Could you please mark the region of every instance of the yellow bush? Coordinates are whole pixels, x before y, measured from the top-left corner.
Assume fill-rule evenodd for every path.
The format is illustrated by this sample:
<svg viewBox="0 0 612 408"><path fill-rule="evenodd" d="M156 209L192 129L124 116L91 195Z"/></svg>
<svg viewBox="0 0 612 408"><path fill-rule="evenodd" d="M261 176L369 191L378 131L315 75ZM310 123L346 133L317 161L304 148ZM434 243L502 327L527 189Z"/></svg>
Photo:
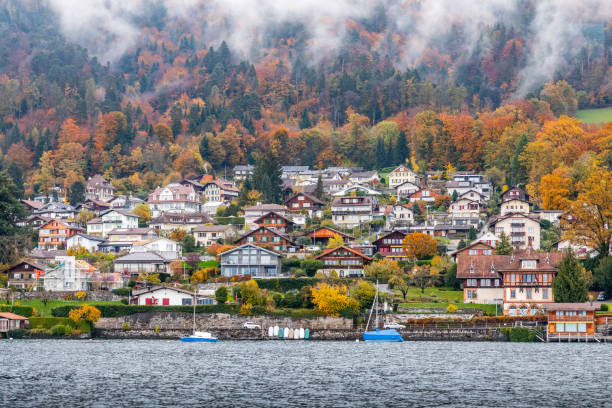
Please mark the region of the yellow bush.
<svg viewBox="0 0 612 408"><path fill-rule="evenodd" d="M94 306L86 304L77 309L72 309L69 313L69 318L77 323L82 320L84 320L92 324L96 322L100 319L101 315L101 311Z"/></svg>
<svg viewBox="0 0 612 408"><path fill-rule="evenodd" d="M450 313L457 313L455 312L459 309L458 308L456 305L452 304L450 304L446 309L447 312Z"/></svg>
<svg viewBox="0 0 612 408"><path fill-rule="evenodd" d="M74 294L77 299L81 301L82 301L86 298L87 294L85 291L79 291Z"/></svg>
<svg viewBox="0 0 612 408"><path fill-rule="evenodd" d="M242 305L239 312L240 315L251 315L252 313L253 305L248 303L246 303Z"/></svg>

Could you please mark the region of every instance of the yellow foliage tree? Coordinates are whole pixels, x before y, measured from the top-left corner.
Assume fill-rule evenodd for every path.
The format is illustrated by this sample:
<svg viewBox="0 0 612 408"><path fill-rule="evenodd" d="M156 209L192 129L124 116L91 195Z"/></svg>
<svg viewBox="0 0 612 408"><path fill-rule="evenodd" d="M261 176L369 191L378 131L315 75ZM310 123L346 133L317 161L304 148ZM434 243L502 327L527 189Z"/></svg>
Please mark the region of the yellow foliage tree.
<svg viewBox="0 0 612 408"><path fill-rule="evenodd" d="M311 289L313 299L312 300L316 310L326 315L337 316L342 312L347 311L358 311L358 302L354 299L348 297L343 293L346 293L346 287L342 286L331 286L326 283L319 283L316 287Z"/></svg>
<svg viewBox="0 0 612 408"><path fill-rule="evenodd" d="M540 200L543 208L547 210L556 210L563 209L567 206L571 193L573 182L571 178L569 177L567 168L562 167L554 170L553 173L543 176L538 187L538 197Z"/></svg>
<svg viewBox="0 0 612 408"><path fill-rule="evenodd" d="M345 245L344 244L344 241L342 237L338 234L336 234L331 238L330 238L328 243L327 248L334 248Z"/></svg>
<svg viewBox="0 0 612 408"><path fill-rule="evenodd" d="M381 259L383 260L373 262L368 265L364 267L364 272L367 277L376 278L387 278L393 275L399 275L402 271L397 261L390 260L386 259Z"/></svg>
<svg viewBox="0 0 612 408"><path fill-rule="evenodd" d="M89 254L89 252L86 248L79 244L78 245L71 247L67 250L67 255L77 257Z"/></svg>
<svg viewBox="0 0 612 408"><path fill-rule="evenodd" d="M77 323L83 320L88 322L91 325L95 324L99 320L101 316L100 310L95 307L91 305L85 304L79 308L70 310L69 315L70 319Z"/></svg>
<svg viewBox="0 0 612 408"><path fill-rule="evenodd" d="M151 220L152 216L152 212L148 205L144 203L139 203L133 208L132 212L139 217L139 221L144 222L142 223L147 223Z"/></svg>

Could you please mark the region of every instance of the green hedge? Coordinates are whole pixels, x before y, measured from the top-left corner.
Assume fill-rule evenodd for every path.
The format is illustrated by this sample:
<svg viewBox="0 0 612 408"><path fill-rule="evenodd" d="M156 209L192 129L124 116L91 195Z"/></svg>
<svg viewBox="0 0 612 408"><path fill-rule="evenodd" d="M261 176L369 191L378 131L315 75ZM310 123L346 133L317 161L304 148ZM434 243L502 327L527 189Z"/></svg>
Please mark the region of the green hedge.
<svg viewBox="0 0 612 408"><path fill-rule="evenodd" d="M69 326L75 329L79 329L82 333L87 333L91 331L91 328L88 322L82 321L78 324L69 318L65 317L31 317L29 320L29 329L51 329L57 325Z"/></svg>
<svg viewBox="0 0 612 408"><path fill-rule="evenodd" d="M255 279L259 287L262 289L274 290L280 292L286 292L290 290L299 290L305 286L315 286L320 280L316 278L277 278L275 279Z"/></svg>
<svg viewBox="0 0 612 408"><path fill-rule="evenodd" d="M501 332L506 338L506 340L513 342L534 342L536 339L534 332L528 328L520 327L513 327L511 328L502 328Z"/></svg>
<svg viewBox="0 0 612 408"><path fill-rule="evenodd" d="M121 288L120 288L112 290L112 293L119 296L126 297L130 295L131 289L130 287L123 287Z"/></svg>
<svg viewBox="0 0 612 408"><path fill-rule="evenodd" d="M33 314L33 307L29 306L18 306L4 305L0 305L0 312L9 312L25 317L31 317Z"/></svg>
<svg viewBox="0 0 612 408"><path fill-rule="evenodd" d="M113 304L111 305L95 305L101 312L102 317L120 317L138 313L155 312L184 312L193 313L193 306L164 306L142 305L119 305ZM233 314L237 313L239 309L236 305L200 305L196 306L196 313L228 313ZM80 306L71 305L53 308L51 312L54 317L68 317L70 310L78 308Z"/></svg>

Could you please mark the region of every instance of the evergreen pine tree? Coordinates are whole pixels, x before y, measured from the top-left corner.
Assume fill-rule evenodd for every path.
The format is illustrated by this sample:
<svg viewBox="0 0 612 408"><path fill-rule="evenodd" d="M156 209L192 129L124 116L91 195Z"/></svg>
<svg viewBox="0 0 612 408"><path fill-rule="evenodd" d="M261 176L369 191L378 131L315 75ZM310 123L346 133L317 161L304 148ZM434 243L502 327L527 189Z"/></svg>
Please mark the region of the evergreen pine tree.
<svg viewBox="0 0 612 408"><path fill-rule="evenodd" d="M203 135L199 147L199 152L202 158L202 159L207 160L207 159L209 152L209 143L207 135Z"/></svg>
<svg viewBox="0 0 612 408"><path fill-rule="evenodd" d="M302 112L301 115L299 123L299 128L302 129L307 129L312 127L311 120L310 122L309 112L308 108L305 107Z"/></svg>
<svg viewBox="0 0 612 408"><path fill-rule="evenodd" d="M524 184L526 181L525 173L526 175L527 173L520 163L519 158L520 155L524 150L529 141L526 134L523 133L520 137L518 142L513 156L511 160L510 179L507 183L511 186L519 184Z"/></svg>
<svg viewBox="0 0 612 408"><path fill-rule="evenodd" d="M419 223L424 221L424 219L420 208L417 202L414 202L412 208L413 216L415 220L415 221L419 222Z"/></svg>
<svg viewBox="0 0 612 408"><path fill-rule="evenodd" d="M314 192L314 196L320 200L322 199L324 192L322 178L321 174L319 174L317 181L316 187Z"/></svg>
<svg viewBox="0 0 612 408"><path fill-rule="evenodd" d="M454 190L452 196L452 202L455 202L458 198L458 194L457 190Z"/></svg>
<svg viewBox="0 0 612 408"><path fill-rule="evenodd" d="M474 227L470 227L468 234L468 241L470 242L474 241L477 237L477 232L475 228Z"/></svg>
<svg viewBox="0 0 612 408"><path fill-rule="evenodd" d="M380 135L377 139L376 144L375 158L376 162L376 169L380 169L385 166L384 165L385 159L385 151L384 140Z"/></svg>
<svg viewBox="0 0 612 408"><path fill-rule="evenodd" d="M252 189L251 177L247 177L242 184L238 197L238 202L240 206L243 206L247 204L248 200L248 194Z"/></svg>
<svg viewBox="0 0 612 408"><path fill-rule="evenodd" d="M573 255L570 250L564 257L559 265L557 275L553 281L552 286L555 302L564 303L576 303L585 302L588 298L588 289L582 273L583 268L580 262Z"/></svg>
<svg viewBox="0 0 612 408"><path fill-rule="evenodd" d="M512 254L513 250L513 248L510 242L509 241L508 236L502 231L499 237L501 239L496 244L494 253L497 255L508 255Z"/></svg>
<svg viewBox="0 0 612 408"><path fill-rule="evenodd" d="M458 249L462 249L466 247L467 245L466 241L462 239L461 239L458 244L457 250Z"/></svg>
<svg viewBox="0 0 612 408"><path fill-rule="evenodd" d="M85 184L81 181L77 179L70 187L68 194L68 200L71 206L75 206L79 203L83 202L85 198Z"/></svg>
<svg viewBox="0 0 612 408"><path fill-rule="evenodd" d="M407 134L402 130L399 134L395 147L394 152L395 157L394 158L394 163L398 164L405 163L406 159L410 157L410 148L407 139Z"/></svg>
<svg viewBox="0 0 612 408"><path fill-rule="evenodd" d="M253 188L261 193L264 200L270 203L280 203L282 200L282 173L278 158L273 152L269 151L260 155L256 161L252 180Z"/></svg>

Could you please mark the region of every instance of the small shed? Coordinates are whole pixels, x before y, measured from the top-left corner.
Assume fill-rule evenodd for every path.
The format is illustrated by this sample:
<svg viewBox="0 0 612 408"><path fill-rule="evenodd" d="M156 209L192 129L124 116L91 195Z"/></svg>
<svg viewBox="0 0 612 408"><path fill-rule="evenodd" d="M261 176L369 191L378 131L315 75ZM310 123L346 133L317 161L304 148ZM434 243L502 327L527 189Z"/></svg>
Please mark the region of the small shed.
<svg viewBox="0 0 612 408"><path fill-rule="evenodd" d="M0 312L0 332L6 332L12 330L22 329L26 329L28 325L28 318L13 313L7 312Z"/></svg>

